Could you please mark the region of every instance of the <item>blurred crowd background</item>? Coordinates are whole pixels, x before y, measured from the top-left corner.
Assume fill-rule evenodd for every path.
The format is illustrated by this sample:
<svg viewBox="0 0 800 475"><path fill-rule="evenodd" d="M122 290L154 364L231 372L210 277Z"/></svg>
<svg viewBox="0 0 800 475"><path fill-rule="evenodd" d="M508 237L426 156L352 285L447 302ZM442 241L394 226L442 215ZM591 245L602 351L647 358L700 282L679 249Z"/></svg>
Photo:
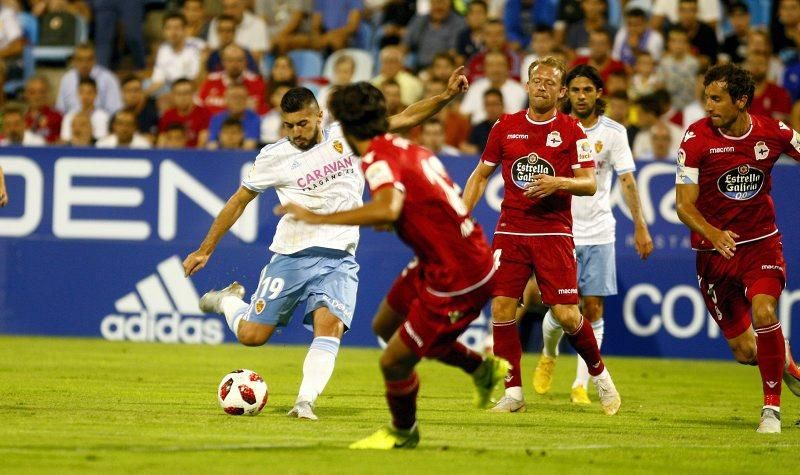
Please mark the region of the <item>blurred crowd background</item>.
<svg viewBox="0 0 800 475"><path fill-rule="evenodd" d="M481 153L492 125L503 112L513 113L527 106L527 66L537 57L556 54L569 65L591 64L600 70L604 83L605 114L626 126L635 159L673 161L684 128L704 115L702 77L709 66L730 61L750 70L757 85L752 111L783 120L800 130L800 0L187 0L0 0L0 145L156 148L255 149L283 137L279 100L290 87L303 86L313 89L323 106L332 86L367 80L383 90L391 114L414 102L445 90L452 69L464 64L472 88L440 113L406 135L442 156Z"/></svg>

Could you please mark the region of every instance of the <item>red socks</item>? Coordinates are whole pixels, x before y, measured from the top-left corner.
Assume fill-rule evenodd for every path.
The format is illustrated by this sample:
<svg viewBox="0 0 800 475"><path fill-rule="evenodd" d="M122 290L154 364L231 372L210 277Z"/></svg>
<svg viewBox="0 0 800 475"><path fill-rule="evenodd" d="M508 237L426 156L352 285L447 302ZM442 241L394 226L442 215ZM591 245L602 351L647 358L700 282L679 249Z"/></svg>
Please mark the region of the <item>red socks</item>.
<svg viewBox="0 0 800 475"><path fill-rule="evenodd" d="M494 354L507 360L512 366L508 376L505 381L505 388L522 386L520 366L522 351L520 339L516 320L512 320L505 322L493 322Z"/></svg>
<svg viewBox="0 0 800 475"><path fill-rule="evenodd" d="M582 316L578 329L573 333L565 332L566 337L569 342L586 363L590 375L597 376L603 372L604 366L591 325L590 326Z"/></svg>
<svg viewBox="0 0 800 475"><path fill-rule="evenodd" d="M446 364L463 369L466 373L471 374L480 366L483 361L482 356L468 348L459 342L454 342L450 347L441 354L436 357L436 359Z"/></svg>
<svg viewBox="0 0 800 475"><path fill-rule="evenodd" d="M782 379L785 363L785 345L780 322L768 326L755 329L756 335L758 368L761 374L764 397L764 405L775 406L779 407L782 384Z"/></svg>
<svg viewBox="0 0 800 475"><path fill-rule="evenodd" d="M386 387L386 397L392 417L393 426L397 429L404 430L408 430L412 428L416 421L416 401L419 388L419 380L416 372L413 372L411 376L406 380L394 381L385 381Z"/></svg>

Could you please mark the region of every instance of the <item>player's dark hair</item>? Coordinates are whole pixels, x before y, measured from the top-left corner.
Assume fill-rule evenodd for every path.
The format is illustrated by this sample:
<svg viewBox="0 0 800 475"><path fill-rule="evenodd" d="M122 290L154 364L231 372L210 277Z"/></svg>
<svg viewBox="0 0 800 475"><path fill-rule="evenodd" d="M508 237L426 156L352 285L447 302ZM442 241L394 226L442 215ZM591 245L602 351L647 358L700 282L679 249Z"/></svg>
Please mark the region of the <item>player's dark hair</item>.
<svg viewBox="0 0 800 475"><path fill-rule="evenodd" d="M584 77L590 80L594 86L598 91L604 89L604 83L597 69L584 63L573 68L567 73L564 83L568 89L571 82L578 77ZM597 98L595 104L595 112L598 116L603 114L605 112L606 104L604 100L600 98ZM561 108L563 112L567 114L571 113L572 106L567 96L567 100L564 101Z"/></svg>
<svg viewBox="0 0 800 475"><path fill-rule="evenodd" d="M346 135L350 135L360 140L369 140L388 131L388 119L384 96L379 89L367 82L359 82L354 84L337 88L332 94L329 105L331 111L336 120L340 122Z"/></svg>
<svg viewBox="0 0 800 475"><path fill-rule="evenodd" d="M308 88L302 87L294 87L288 91L282 98L280 106L282 112L291 113L297 112L308 107L314 107L319 108L319 105L313 93Z"/></svg>
<svg viewBox="0 0 800 475"><path fill-rule="evenodd" d="M748 97L745 105L745 109L749 109L752 103L755 89L755 84L753 79L748 71L738 66L729 63L712 67L705 75L703 84L706 87L714 82L724 83L725 87L734 103L744 97Z"/></svg>

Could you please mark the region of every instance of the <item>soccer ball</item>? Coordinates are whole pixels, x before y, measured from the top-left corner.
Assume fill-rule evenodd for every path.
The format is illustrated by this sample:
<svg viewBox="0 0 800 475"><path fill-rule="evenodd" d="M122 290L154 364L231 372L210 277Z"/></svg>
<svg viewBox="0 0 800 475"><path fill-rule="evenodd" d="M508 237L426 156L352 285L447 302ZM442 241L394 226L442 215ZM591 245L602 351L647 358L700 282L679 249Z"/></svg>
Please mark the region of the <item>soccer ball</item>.
<svg viewBox="0 0 800 475"><path fill-rule="evenodd" d="M217 394L219 404L226 413L232 415L245 415L254 416L260 413L268 401L268 388L262 377L254 371L243 369L238 369L225 375L218 387Z"/></svg>

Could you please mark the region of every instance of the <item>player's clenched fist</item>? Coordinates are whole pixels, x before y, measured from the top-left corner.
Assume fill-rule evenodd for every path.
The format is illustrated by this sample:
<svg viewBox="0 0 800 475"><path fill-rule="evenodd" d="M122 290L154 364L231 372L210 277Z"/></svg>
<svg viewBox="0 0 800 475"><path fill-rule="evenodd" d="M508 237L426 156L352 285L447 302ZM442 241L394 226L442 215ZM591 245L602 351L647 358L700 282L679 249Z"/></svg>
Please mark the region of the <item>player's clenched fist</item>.
<svg viewBox="0 0 800 475"><path fill-rule="evenodd" d="M207 262L210 257L210 255L202 253L199 251L195 251L185 258L183 265L185 274L185 278L191 276L196 273L203 268L204 268Z"/></svg>

